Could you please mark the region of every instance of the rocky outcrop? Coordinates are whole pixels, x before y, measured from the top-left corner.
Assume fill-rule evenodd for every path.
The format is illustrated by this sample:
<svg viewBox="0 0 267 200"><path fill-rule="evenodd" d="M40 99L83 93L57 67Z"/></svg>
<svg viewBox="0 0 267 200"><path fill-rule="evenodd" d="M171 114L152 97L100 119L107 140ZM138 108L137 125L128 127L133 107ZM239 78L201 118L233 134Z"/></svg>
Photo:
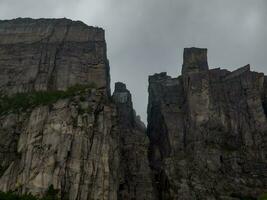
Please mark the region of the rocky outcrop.
<svg viewBox="0 0 267 200"><path fill-rule="evenodd" d="M59 199L78 200L104 200L131 199L142 200L153 199L151 174L147 157L148 143L144 125L137 118L132 107L131 95L124 84L118 83L112 99L110 94L108 61L106 57L106 47L103 30L98 28L90 27L82 23L64 19L17 19L6 21L0 21L0 94L0 191L7 191L12 190L19 194L26 193L42 196L51 185L59 191Z"/></svg>
<svg viewBox="0 0 267 200"><path fill-rule="evenodd" d="M120 170L119 178L120 176L119 193L118 200L132 199L141 200L155 200L155 194L153 190L152 181L152 174L149 165L147 154L149 143L148 137L145 135L146 131L145 126L136 115L133 109L132 104L131 94L127 89L125 84L119 82L115 84L115 90L113 94L113 99L117 106L119 126L120 142Z"/></svg>
<svg viewBox="0 0 267 200"><path fill-rule="evenodd" d="M155 187L159 199L181 199L185 200L202 199L221 199L225 200L244 199L255 199L267 191L267 132L266 109L266 78L263 74L250 71L249 65L232 72L226 70L216 69L209 70L208 66L206 49L189 48L184 50L184 62L181 76L177 78L172 78L163 73L154 75L149 77L148 131L148 135L150 139L150 147L149 156L154 175Z"/></svg>

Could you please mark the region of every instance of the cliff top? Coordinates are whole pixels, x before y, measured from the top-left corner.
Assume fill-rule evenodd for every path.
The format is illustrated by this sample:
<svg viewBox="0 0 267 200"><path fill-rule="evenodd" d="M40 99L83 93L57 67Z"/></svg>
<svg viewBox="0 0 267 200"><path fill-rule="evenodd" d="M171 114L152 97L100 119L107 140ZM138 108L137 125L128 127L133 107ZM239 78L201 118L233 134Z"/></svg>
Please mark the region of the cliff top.
<svg viewBox="0 0 267 200"><path fill-rule="evenodd" d="M189 48L184 48L183 58L182 75L182 76L189 73L199 73L197 72L211 73L211 75L218 73L226 79L230 79L238 76L246 72L252 72L249 64L232 71L230 71L226 69L217 68L209 69L207 56L208 50L205 48L200 48L193 47ZM155 73L154 75L150 75L149 78L149 82L166 80L175 79L177 79L170 76L168 76L166 72L163 72L159 73Z"/></svg>
<svg viewBox="0 0 267 200"><path fill-rule="evenodd" d="M206 71L210 68L208 66L207 55L207 49L205 48L197 48L194 47L190 48L186 48L184 49L183 60L184 60L182 70L182 74L190 72L192 72Z"/></svg>
<svg viewBox="0 0 267 200"><path fill-rule="evenodd" d="M49 19L42 18L38 19L26 18L18 18L10 20L0 20L0 44L28 43L32 43L49 38L49 42L55 42L59 41L62 37L61 35L67 32L67 36L66 40L71 41L79 42L88 41L104 41L104 30L101 28L86 25L86 24L80 21L75 21L68 19L64 18L54 19L53 18Z"/></svg>

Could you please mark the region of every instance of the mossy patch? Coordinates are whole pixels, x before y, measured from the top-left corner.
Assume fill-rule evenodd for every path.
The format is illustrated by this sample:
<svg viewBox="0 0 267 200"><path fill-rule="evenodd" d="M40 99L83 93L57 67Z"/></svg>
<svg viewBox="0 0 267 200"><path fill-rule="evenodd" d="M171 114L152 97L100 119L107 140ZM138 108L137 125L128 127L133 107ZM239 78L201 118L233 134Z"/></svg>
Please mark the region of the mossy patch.
<svg viewBox="0 0 267 200"><path fill-rule="evenodd" d="M65 91L40 91L28 93L19 93L9 97L7 96L3 96L3 94L0 98L0 114L4 114L8 112L15 112L24 111L30 108L35 107L41 105L48 105L54 103L60 99L68 98L74 96L74 95L83 94L87 92L90 92L92 88L96 88L94 84L89 84L87 85L75 85L71 87L70 87Z"/></svg>
<svg viewBox="0 0 267 200"><path fill-rule="evenodd" d="M50 185L44 196L45 197L40 198L36 197L31 194L29 194L19 195L14 192L10 191L11 192L1 192L0 190L0 200L59 200L58 196L59 190L54 189L53 185Z"/></svg>
<svg viewBox="0 0 267 200"><path fill-rule="evenodd" d="M260 200L267 200L267 193L263 194L257 199Z"/></svg>
<svg viewBox="0 0 267 200"><path fill-rule="evenodd" d="M39 199L30 194L24 195L22 195L20 196L12 192L0 192L0 199L3 200L37 200Z"/></svg>

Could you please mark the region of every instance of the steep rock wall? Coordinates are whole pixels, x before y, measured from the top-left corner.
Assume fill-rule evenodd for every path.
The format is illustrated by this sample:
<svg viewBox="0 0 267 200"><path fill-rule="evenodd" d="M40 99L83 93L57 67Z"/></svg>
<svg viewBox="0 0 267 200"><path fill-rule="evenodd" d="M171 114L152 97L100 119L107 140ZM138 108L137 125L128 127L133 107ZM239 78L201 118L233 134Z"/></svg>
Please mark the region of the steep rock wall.
<svg viewBox="0 0 267 200"><path fill-rule="evenodd" d="M1 148L1 165L3 169L0 180L0 188L3 192L11 190L20 193L31 193L35 195L43 195L51 184L60 191L60 195L62 199L117 199L118 171L119 164L116 159L118 156L118 138L116 126L116 110L114 106L105 102L102 94L95 90L82 95L78 95L71 98L60 100L53 104L43 106L39 106L20 113L11 113L1 116L0 120Z"/></svg>
<svg viewBox="0 0 267 200"><path fill-rule="evenodd" d="M109 70L108 61L106 55L106 46L103 29L88 26L81 22L64 19L31 19L20 18L13 20L8 20L0 21L0 53L1 57L0 62L1 69L0 80L0 91L5 92L10 94L20 92L27 92L35 90L64 90L70 86L76 84L83 84L93 82L97 84L98 88L105 88L109 91Z"/></svg>
<svg viewBox="0 0 267 200"><path fill-rule="evenodd" d="M145 134L146 132L146 128L145 126L138 116L137 117L134 110L133 110L131 94L127 89L125 84L119 82L115 84L115 90L113 94L113 99L117 107L118 115L118 123L120 138L120 171L119 175L120 179L118 200L132 199L143 200L155 200L155 193L153 189L152 182L152 174L149 165L147 151L148 153L149 142L148 138Z"/></svg>
<svg viewBox="0 0 267 200"><path fill-rule="evenodd" d="M51 185L59 191L58 198L66 200L103 200L132 199L141 200L152 199L152 187L149 164L147 157L148 139L145 133L145 127L135 116L131 101L131 95L127 89L127 95L122 91L126 101L116 97L121 93L116 89L112 99L110 94L109 75L109 67L106 55L106 46L103 29L87 26L81 22L77 22L66 19L17 19L13 20L0 21L0 114L0 191L14 191L19 194L30 193L41 197Z"/></svg>
<svg viewBox="0 0 267 200"><path fill-rule="evenodd" d="M102 29L88 26L80 22L63 19L20 19L0 21L0 170L0 190L5 191L11 190L20 194L29 192L41 197L52 184L59 192L58 196L62 199L77 200L123 200L177 199L188 200L203 199L218 200L257 199L260 195L267 192L267 125L266 121L267 109L267 78L261 73L252 72L249 65L231 72L217 68L209 70L206 49L189 48L184 50L184 62L181 76L172 79L165 73L156 74L149 77L148 127L146 136L146 128L134 111L130 92L123 83L116 83L113 95L110 94L110 80L104 33Z"/></svg>
<svg viewBox="0 0 267 200"><path fill-rule="evenodd" d="M262 194L267 192L267 132L266 109L266 77L261 73L252 72L249 65L232 72L219 69L208 69L207 54L207 49L188 48L184 52L184 62L181 76L177 78L172 78L163 73L154 75L149 77L148 131L148 135L150 139L150 149L149 153L150 161L154 174L155 187L158 192L158 199L182 199L186 200L197 199L256 199Z"/></svg>

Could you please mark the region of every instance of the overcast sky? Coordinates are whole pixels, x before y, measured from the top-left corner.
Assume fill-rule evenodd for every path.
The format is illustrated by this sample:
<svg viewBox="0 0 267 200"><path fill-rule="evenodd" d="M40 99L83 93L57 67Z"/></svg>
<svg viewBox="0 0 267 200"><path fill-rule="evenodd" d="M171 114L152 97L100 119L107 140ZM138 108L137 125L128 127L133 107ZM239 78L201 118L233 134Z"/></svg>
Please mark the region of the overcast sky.
<svg viewBox="0 0 267 200"><path fill-rule="evenodd" d="M219 67L232 70L250 63L253 70L267 73L267 0L0 0L0 19L7 19L21 17L30 17L34 18L45 17L66 17L75 20L81 20L87 24L102 27L106 30L106 38L108 46L108 56L110 61L112 85L118 80L126 83L132 94L135 108L142 118L146 122L148 75L165 71L173 77L180 75L182 60L183 48L193 46L207 48L210 68Z"/></svg>

